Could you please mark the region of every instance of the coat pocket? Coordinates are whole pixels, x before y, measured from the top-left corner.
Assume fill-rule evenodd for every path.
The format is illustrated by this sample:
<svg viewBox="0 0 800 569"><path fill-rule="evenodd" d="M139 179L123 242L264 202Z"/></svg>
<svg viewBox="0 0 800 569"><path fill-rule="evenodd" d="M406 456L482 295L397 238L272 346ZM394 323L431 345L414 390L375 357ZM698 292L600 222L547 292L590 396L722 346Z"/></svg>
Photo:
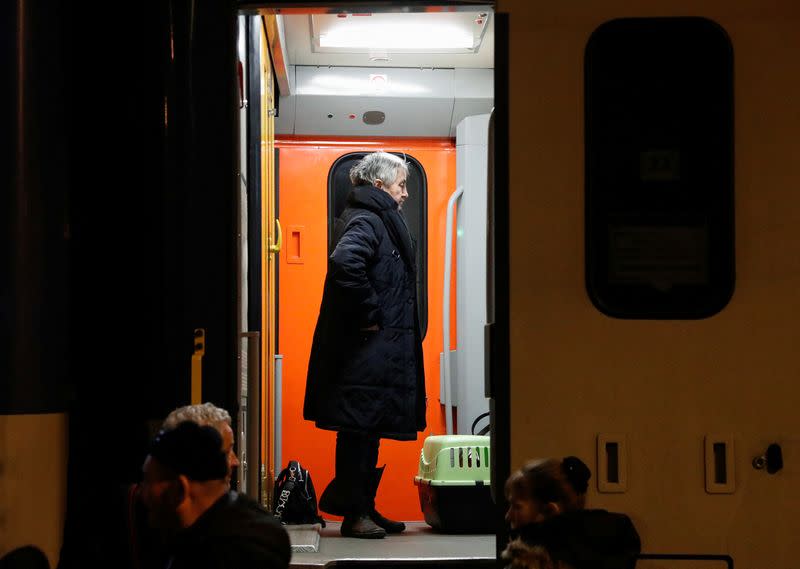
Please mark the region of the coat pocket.
<svg viewBox="0 0 800 569"><path fill-rule="evenodd" d="M363 330L349 337L342 355L342 364L340 376L340 382L345 385L378 386L382 385L382 370L386 353L385 342L386 331L381 329L376 331Z"/></svg>

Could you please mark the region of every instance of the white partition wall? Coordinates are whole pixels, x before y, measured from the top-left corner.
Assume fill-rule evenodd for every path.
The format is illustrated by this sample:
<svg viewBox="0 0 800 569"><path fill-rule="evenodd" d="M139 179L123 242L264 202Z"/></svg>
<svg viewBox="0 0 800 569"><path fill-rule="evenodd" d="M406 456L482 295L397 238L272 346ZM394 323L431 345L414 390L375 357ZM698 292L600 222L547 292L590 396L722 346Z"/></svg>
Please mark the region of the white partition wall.
<svg viewBox="0 0 800 569"><path fill-rule="evenodd" d="M486 322L486 245L488 130L489 114L467 117L458 124L456 136L457 154L457 185L464 189L457 208L456 283L457 313L457 346L452 387L453 399L457 409L457 434L468 434L473 421L479 414L489 411L489 401L484 392L484 329ZM486 419L479 424L486 425Z"/></svg>

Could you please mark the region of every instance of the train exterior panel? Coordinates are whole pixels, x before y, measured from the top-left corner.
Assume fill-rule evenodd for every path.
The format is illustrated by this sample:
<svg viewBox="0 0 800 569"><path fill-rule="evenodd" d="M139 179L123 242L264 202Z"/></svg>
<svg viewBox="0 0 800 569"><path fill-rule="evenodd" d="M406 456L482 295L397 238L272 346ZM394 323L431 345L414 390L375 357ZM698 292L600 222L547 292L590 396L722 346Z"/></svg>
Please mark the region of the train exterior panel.
<svg viewBox="0 0 800 569"><path fill-rule="evenodd" d="M785 456L798 456L800 429L796 410L800 365L794 340L800 303L799 204L797 197L800 120L796 102L800 97L800 9L796 3L654 1L642 5L619 1L554 3L500 0L497 11L510 13L509 101L510 213L510 343L511 468L532 457L578 455L588 460L593 471L588 504L630 514L642 536L645 552L730 553L737 567L796 567L796 541L800 531L800 468L795 459L774 476L751 464L773 442L781 443ZM734 53L736 285L731 302L715 316L696 320L629 320L607 317L592 305L584 284L584 161L583 70L584 50L593 31L611 18L688 15L710 18L728 31ZM598 469L598 437L608 435L624 444L627 453L626 490L613 493L599 491L604 481ZM727 439L733 457L727 494L707 491L707 441Z"/></svg>

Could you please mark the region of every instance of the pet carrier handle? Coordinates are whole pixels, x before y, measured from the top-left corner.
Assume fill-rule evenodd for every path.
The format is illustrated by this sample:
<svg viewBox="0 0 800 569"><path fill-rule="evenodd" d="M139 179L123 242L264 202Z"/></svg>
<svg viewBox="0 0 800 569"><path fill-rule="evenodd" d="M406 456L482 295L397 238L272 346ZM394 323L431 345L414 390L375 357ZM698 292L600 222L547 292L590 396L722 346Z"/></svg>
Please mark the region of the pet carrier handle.
<svg viewBox="0 0 800 569"><path fill-rule="evenodd" d="M474 435L482 436L487 434L490 430L491 426L491 418L490 423L485 426L477 433L475 433L475 428L478 422L485 417L490 416L490 412L484 412L477 417L473 422L471 428L471 433Z"/></svg>

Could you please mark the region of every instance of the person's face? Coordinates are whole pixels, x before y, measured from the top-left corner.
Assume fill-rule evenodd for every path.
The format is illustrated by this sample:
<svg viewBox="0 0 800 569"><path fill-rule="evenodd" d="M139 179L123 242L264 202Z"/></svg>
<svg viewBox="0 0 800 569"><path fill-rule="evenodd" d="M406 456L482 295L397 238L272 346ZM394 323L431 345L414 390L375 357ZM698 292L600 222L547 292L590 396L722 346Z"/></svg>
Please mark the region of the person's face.
<svg viewBox="0 0 800 569"><path fill-rule="evenodd" d="M230 425L224 423L219 430L223 440L223 445L222 449L226 454L228 466L228 471L225 478L226 482L230 483L232 476L233 467L234 468L240 465L238 458L234 450L234 434Z"/></svg>
<svg viewBox="0 0 800 569"><path fill-rule="evenodd" d="M398 169L397 178L390 184L382 183L379 187L389 194L394 199L398 205L398 209L401 209L404 201L408 198L408 194L406 186L406 174L402 169Z"/></svg>
<svg viewBox="0 0 800 569"><path fill-rule="evenodd" d="M513 493L508 497L509 505L505 518L513 530L531 523L542 521L545 517L544 513L535 500Z"/></svg>
<svg viewBox="0 0 800 569"><path fill-rule="evenodd" d="M169 479L164 468L157 460L148 455L143 465L143 481L141 485L141 496L148 513L148 521L152 527L166 529L178 527L179 521L177 514L181 489L178 481L174 479Z"/></svg>

